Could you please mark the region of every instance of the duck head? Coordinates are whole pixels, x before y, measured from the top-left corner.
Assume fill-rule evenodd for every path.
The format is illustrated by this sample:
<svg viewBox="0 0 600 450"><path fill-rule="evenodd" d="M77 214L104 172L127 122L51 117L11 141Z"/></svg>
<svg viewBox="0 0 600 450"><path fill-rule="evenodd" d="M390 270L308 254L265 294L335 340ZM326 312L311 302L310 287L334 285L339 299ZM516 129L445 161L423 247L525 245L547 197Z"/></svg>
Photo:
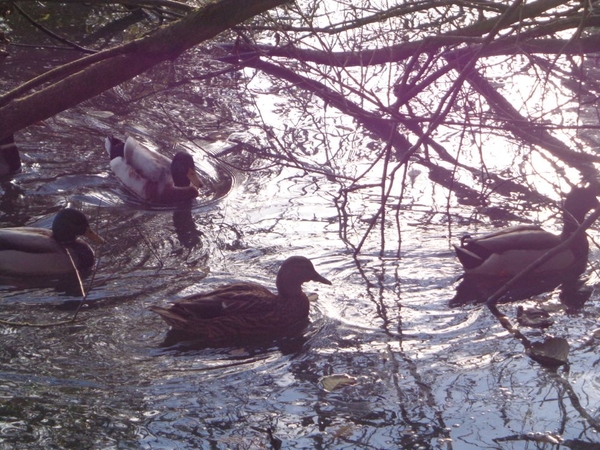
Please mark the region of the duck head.
<svg viewBox="0 0 600 450"><path fill-rule="evenodd" d="M99 244L103 242L103 239L92 230L85 215L79 211L71 208L65 208L55 216L52 226L52 235L59 243L67 243L74 242L78 236L85 236L94 242Z"/></svg>
<svg viewBox="0 0 600 450"><path fill-rule="evenodd" d="M276 281L277 288L280 295L284 296L296 293L301 290L301 286L304 282L313 281L329 285L333 284L329 280L318 274L310 260L301 256L292 256L284 261L279 270Z"/></svg>
<svg viewBox="0 0 600 450"><path fill-rule="evenodd" d="M199 188L203 185L196 172L194 161L191 155L185 152L178 152L172 160L171 169L174 185L177 187L188 187L191 183L195 188Z"/></svg>
<svg viewBox="0 0 600 450"><path fill-rule="evenodd" d="M584 188L573 188L566 197L563 207L564 225L562 236L564 239L574 232L584 220L587 213L600 205L597 195L600 195L600 190L596 187L591 186Z"/></svg>

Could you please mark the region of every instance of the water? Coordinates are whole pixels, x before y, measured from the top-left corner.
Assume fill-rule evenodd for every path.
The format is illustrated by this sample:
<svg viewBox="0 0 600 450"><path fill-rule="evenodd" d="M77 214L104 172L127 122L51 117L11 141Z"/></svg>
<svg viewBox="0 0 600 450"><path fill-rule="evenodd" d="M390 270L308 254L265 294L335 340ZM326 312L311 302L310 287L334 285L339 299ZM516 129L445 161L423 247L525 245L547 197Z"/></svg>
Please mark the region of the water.
<svg viewBox="0 0 600 450"><path fill-rule="evenodd" d="M522 345L507 333L484 307L448 308L461 271L450 246L464 232L476 231L466 219L449 231L443 206L426 204L432 183L420 175L400 209L401 245L397 245L394 217L389 215L386 251L381 254L377 228L355 260L339 235L359 236L379 205L376 191L352 205L347 227L342 231L334 199L340 187L330 178L288 167L266 166L245 148L230 149L225 137L242 132L234 121L217 125L217 111L222 113L228 103L182 104L174 94L132 102L132 96L147 80L143 77L132 86L121 87L16 135L24 163L23 172L0 182L0 227L30 225L49 226L56 209L69 205L84 211L107 243L97 249L97 273L84 281L89 294L76 323L49 327L0 326L0 449L67 448L163 449L182 448L224 449L267 448L322 449L384 448L463 449L500 448L558 448L551 444L535 444L527 433L561 434L567 448L600 448L598 409L600 405L599 349L591 331L598 327L599 303L596 291L582 310L570 314L559 308L558 293L542 294L533 301L556 306L555 324L546 331L522 330L534 342L550 335L566 338L571 346L568 368L546 369L525 356ZM280 262L295 253L310 257L318 271L333 282L333 287L308 282L304 289L319 296L312 304L311 323L303 336L241 347L207 348L196 342L165 343L168 326L146 308L235 280L252 280L272 287ZM144 207L128 194L110 172L102 139L112 133L120 137L130 133L167 153L182 145L193 154L210 188L189 210ZM44 324L71 319L81 298L54 286L37 287L1 285L1 320ZM319 386L321 376L345 373L357 377L358 384L328 393ZM469 210L451 209L454 218L468 218ZM500 307L514 321L516 304Z"/></svg>

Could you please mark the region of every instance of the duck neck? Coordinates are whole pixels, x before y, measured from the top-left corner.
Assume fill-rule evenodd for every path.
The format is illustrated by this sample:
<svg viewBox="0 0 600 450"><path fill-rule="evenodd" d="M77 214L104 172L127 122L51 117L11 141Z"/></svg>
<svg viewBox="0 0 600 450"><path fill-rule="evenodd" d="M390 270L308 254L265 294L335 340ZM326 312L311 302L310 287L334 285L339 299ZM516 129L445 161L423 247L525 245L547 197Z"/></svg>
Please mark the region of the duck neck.
<svg viewBox="0 0 600 450"><path fill-rule="evenodd" d="M571 236L578 228L580 226L580 222L584 220L579 218L574 217L567 211L565 211L563 218L564 221L563 230L561 234L561 239L565 240ZM585 237L585 233L582 233L581 236Z"/></svg>
<svg viewBox="0 0 600 450"><path fill-rule="evenodd" d="M576 258L580 263L575 266L578 267L582 264L581 268L576 270L579 273L583 272L587 261L589 249L589 243L585 232L580 234L574 239L570 245L570 248ZM563 241L571 237L578 228L580 226L579 219L575 218L567 212L564 213L564 225L561 237Z"/></svg>
<svg viewBox="0 0 600 450"><path fill-rule="evenodd" d="M294 317L304 317L308 316L309 310L309 299L303 291L301 285L296 282L287 282L284 277L278 275L276 283L279 298L282 304L285 304L286 309L291 309L294 311L289 311L290 315Z"/></svg>
<svg viewBox="0 0 600 450"><path fill-rule="evenodd" d="M305 296L303 291L301 285L293 283L291 284L286 282L285 280L278 276L276 283L277 288L279 296L285 299L290 298L294 298L300 296Z"/></svg>
<svg viewBox="0 0 600 450"><path fill-rule="evenodd" d="M73 236L73 234L71 233L66 232L62 231L59 229L54 229L52 232L52 237L58 242L65 245L77 242L77 236Z"/></svg>
<svg viewBox="0 0 600 450"><path fill-rule="evenodd" d="M178 188L188 187L190 186L190 182L186 175L179 172L174 171L172 174L174 187L180 187Z"/></svg>

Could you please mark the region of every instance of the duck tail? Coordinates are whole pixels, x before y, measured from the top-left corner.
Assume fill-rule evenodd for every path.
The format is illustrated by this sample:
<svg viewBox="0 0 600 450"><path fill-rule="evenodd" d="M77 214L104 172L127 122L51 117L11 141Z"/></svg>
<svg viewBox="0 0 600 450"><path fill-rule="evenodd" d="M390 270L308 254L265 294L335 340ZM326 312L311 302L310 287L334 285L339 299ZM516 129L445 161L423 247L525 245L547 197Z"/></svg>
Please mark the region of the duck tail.
<svg viewBox="0 0 600 450"><path fill-rule="evenodd" d="M463 247L461 247L454 245L455 251L458 259L461 264L466 270L470 270L474 269L482 264L484 260L479 256Z"/></svg>
<svg viewBox="0 0 600 450"><path fill-rule="evenodd" d="M185 318L178 314L173 312L171 309L158 306L151 306L147 308L153 312L159 315L167 324L176 329L184 328L188 325L188 321Z"/></svg>
<svg viewBox="0 0 600 450"><path fill-rule="evenodd" d="M125 146L124 142L119 139L112 136L108 136L105 140L105 147L109 155L111 160L117 157L124 157L124 146Z"/></svg>

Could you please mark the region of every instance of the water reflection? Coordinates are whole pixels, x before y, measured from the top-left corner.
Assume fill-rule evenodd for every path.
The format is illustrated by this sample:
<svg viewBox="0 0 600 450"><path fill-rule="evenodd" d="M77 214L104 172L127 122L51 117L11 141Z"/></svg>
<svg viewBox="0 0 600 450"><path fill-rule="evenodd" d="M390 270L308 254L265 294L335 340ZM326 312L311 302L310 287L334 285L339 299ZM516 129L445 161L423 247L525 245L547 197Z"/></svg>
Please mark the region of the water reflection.
<svg viewBox="0 0 600 450"><path fill-rule="evenodd" d="M81 287L79 280L75 274L70 274L61 277L47 276L23 277L13 277L0 275L0 285L8 287L8 290L19 290L41 288L53 288L57 293L69 296L82 296ZM92 273L93 269L89 268L80 271L79 276L84 279Z"/></svg>
<svg viewBox="0 0 600 450"><path fill-rule="evenodd" d="M12 174L20 170L21 166L20 155L18 149L15 144L14 137L13 135L0 139L0 177L6 176L8 174Z"/></svg>
<svg viewBox="0 0 600 450"><path fill-rule="evenodd" d="M178 238L181 245L190 251L197 247L201 247L202 245L201 237L203 234L197 227L196 223L193 218L191 208L182 208L184 209L179 209L173 212L173 224Z"/></svg>
<svg viewBox="0 0 600 450"><path fill-rule="evenodd" d="M165 352L169 352L175 356L189 353L190 352L199 352L209 349L222 349L225 354L234 355L241 359L252 358L265 353L276 351L283 355L291 355L300 353L311 336L311 331L306 329L308 321L300 326L299 324L296 330L290 330L287 336L281 336L276 339L268 338L258 338L241 340L222 340L216 343L203 340L176 329L169 329L166 334L160 346Z"/></svg>
<svg viewBox="0 0 600 450"><path fill-rule="evenodd" d="M530 276L514 284L503 294L497 303L508 303L531 298L547 292L551 292L560 286L559 298L568 311L575 311L582 308L591 295L592 289L586 285L584 280L574 279L563 280L559 277L536 277ZM494 294L509 282L511 278L503 278L465 274L456 288L456 294L449 302L449 307L458 307L470 304L484 303Z"/></svg>

